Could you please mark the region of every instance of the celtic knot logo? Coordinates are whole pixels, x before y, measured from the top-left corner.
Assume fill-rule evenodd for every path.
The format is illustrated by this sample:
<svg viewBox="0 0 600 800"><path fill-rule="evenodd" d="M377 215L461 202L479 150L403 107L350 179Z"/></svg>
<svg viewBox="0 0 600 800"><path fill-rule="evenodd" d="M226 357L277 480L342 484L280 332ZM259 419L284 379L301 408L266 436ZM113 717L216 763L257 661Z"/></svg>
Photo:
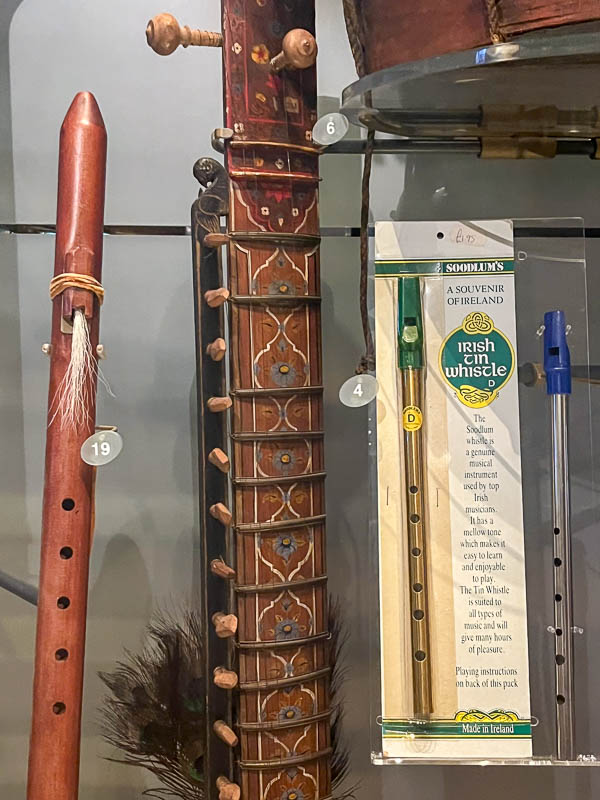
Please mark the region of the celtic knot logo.
<svg viewBox="0 0 600 800"><path fill-rule="evenodd" d="M482 407L488 404L488 402L492 396L492 392L480 389L478 389L468 385L464 385L457 389L464 404L471 407Z"/></svg>
<svg viewBox="0 0 600 800"><path fill-rule="evenodd" d="M492 319L486 314L482 312L472 312L465 317L463 321L462 328L466 334L485 334L490 333L495 328Z"/></svg>
<svg viewBox="0 0 600 800"><path fill-rule="evenodd" d="M461 403L470 408L483 408L493 402L502 388L509 380L513 372L515 364L515 353L507 336L495 327L493 319L481 311L468 313L461 325L450 333L443 341L439 357L439 365L442 376Z"/></svg>

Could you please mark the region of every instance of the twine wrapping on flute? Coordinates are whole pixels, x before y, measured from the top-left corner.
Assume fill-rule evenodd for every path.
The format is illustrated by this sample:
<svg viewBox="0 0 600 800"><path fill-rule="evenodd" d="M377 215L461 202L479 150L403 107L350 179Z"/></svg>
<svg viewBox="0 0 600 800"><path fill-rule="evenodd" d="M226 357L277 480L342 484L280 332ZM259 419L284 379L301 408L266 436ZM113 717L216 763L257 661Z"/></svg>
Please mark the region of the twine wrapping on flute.
<svg viewBox="0 0 600 800"><path fill-rule="evenodd" d="M68 288L77 288L89 290L94 293L98 300L100 305L103 303L105 291L101 283L91 276L84 274L69 272L56 275L50 282L50 289L49 287L50 299L52 300Z"/></svg>
<svg viewBox="0 0 600 800"><path fill-rule="evenodd" d="M77 428L84 424L89 416L89 406L90 392L95 390L94 379L98 378L106 388L110 395L114 396L99 367L92 349L87 321L84 312L75 308L72 323L71 358L69 365L52 401L51 407L54 411L48 425L52 425L58 415L61 420L61 428ZM50 299L53 300L68 288L75 288L89 290L95 295L101 305L104 299L104 289L101 283L89 275L68 272L55 276L50 283Z"/></svg>

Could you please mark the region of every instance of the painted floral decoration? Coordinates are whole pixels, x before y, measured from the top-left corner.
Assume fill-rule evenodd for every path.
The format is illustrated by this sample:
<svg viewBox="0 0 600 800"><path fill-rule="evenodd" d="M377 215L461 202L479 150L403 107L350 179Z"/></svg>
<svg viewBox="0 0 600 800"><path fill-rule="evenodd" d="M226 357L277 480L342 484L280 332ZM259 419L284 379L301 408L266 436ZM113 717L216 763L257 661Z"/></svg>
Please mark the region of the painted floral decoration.
<svg viewBox="0 0 600 800"><path fill-rule="evenodd" d="M285 618L278 621L275 627L275 638L277 641L288 640L299 638L300 629L297 621L292 619L285 619Z"/></svg>
<svg viewBox="0 0 600 800"><path fill-rule="evenodd" d="M253 61L258 64L267 64L270 60L270 54L268 48L263 44L253 45L251 57Z"/></svg>
<svg viewBox="0 0 600 800"><path fill-rule="evenodd" d="M281 708L278 713L278 717L279 721L284 722L288 721L295 720L302 718L302 711L298 706L294 706L290 705Z"/></svg>
<svg viewBox="0 0 600 800"><path fill-rule="evenodd" d="M293 554L297 551L298 547L297 543L293 536L289 534L281 534L277 539L274 547L275 553L287 562Z"/></svg>

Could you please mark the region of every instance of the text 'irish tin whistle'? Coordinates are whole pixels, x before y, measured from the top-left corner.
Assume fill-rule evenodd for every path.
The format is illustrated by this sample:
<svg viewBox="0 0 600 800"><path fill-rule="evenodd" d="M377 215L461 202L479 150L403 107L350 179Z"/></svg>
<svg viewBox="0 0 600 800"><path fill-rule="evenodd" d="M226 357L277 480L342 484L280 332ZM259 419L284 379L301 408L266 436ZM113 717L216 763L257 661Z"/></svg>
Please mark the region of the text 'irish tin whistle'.
<svg viewBox="0 0 600 800"><path fill-rule="evenodd" d="M563 762L575 759L575 736L573 640L574 636L572 587L568 429L568 398L571 393L571 373L570 354L566 339L565 315L563 311L550 311L544 315L544 370L546 377L547 393L551 399L552 495L552 531L554 564L554 611L556 718L556 757Z"/></svg>
<svg viewBox="0 0 600 800"><path fill-rule="evenodd" d="M98 106L92 94L83 91L75 97L61 127L54 277L49 288L53 307L43 512L32 722L29 755L27 800L76 800L78 793L79 756L90 542L93 524L93 496L94 468L81 460L81 445L95 431L96 369L100 306L102 299L101 270L107 135ZM81 363L88 364L77 380L73 377Z"/></svg>
<svg viewBox="0 0 600 800"><path fill-rule="evenodd" d="M427 566L427 542L425 496L424 433L424 345L420 285L419 278L399 278L398 291L398 365L401 377L402 397L402 422L404 434L404 474L406 498L410 606L413 689L413 713L416 718L425 718L432 713L432 697Z"/></svg>

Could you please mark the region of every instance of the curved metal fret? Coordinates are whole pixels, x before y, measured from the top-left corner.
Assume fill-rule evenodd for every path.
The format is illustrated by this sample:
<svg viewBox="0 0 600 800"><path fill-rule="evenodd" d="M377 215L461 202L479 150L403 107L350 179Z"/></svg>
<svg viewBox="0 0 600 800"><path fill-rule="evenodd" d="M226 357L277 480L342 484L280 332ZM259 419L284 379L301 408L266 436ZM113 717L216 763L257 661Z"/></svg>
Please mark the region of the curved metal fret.
<svg viewBox="0 0 600 800"><path fill-rule="evenodd" d="M284 149L293 152L299 152L306 153L317 156L322 152L320 148L313 146L292 144L288 142L276 142L255 140L235 139L229 140L229 146L236 149L260 147L263 148L271 148Z"/></svg>
<svg viewBox="0 0 600 800"><path fill-rule="evenodd" d="M233 241L243 241L285 244L297 246L318 246L321 240L321 236L316 234L305 234L269 232L265 231L235 231L228 233L229 239Z"/></svg>
<svg viewBox="0 0 600 800"><path fill-rule="evenodd" d="M326 583L327 579L327 575L323 575L315 577L299 580L265 584L254 584L242 585L236 584L233 589L239 594L263 593L268 592L276 592L290 588L296 589L314 585L321 583Z"/></svg>
<svg viewBox="0 0 600 800"><path fill-rule="evenodd" d="M276 305L301 305L302 303L311 304L321 304L321 297L316 295L237 295L231 294L228 299L229 303L241 305L263 305L267 306Z"/></svg>
<svg viewBox="0 0 600 800"><path fill-rule="evenodd" d="M236 727L241 730L250 731L270 731L292 729L298 727L302 727L316 723L329 718L333 712L331 708L326 711L321 713L299 718L285 722L263 723L237 723Z"/></svg>
<svg viewBox="0 0 600 800"><path fill-rule="evenodd" d="M254 770L262 770L292 766L320 759L330 755L332 751L330 747L319 751L302 754L297 756L283 759L275 759L267 761L239 761L240 768Z"/></svg>
<svg viewBox="0 0 600 800"><path fill-rule="evenodd" d="M327 473L323 472L316 473L303 473L280 477L276 476L272 476L261 478L232 478L232 484L240 486L250 486L248 487L275 485L283 485L315 481L325 479Z"/></svg>
<svg viewBox="0 0 600 800"><path fill-rule="evenodd" d="M316 183L321 180L319 177L306 173L281 172L237 169L232 169L229 174L231 178L245 179L254 178L271 179L283 182L298 181Z"/></svg>
<svg viewBox="0 0 600 800"><path fill-rule="evenodd" d="M252 388L232 389L229 394L234 397L248 397L291 396L305 394L319 394L323 392L323 385L310 385L312 386L263 388Z"/></svg>
<svg viewBox="0 0 600 800"><path fill-rule="evenodd" d="M242 442L247 441L253 442L270 441L281 441L291 439L315 439L324 437L324 431L277 431L255 432L246 431L231 434L230 437L233 441L238 441Z"/></svg>
<svg viewBox="0 0 600 800"><path fill-rule="evenodd" d="M274 522L242 523L234 526L234 530L240 533L261 533L267 531L273 531L286 530L291 528L306 527L312 526L326 521L326 514L302 518L279 520Z"/></svg>
<svg viewBox="0 0 600 800"><path fill-rule="evenodd" d="M240 683L240 691L247 691L270 690L280 688L286 688L295 685L309 682L329 675L331 671L330 666L301 675L283 679L279 679ZM238 723L238 727L244 727L243 723Z"/></svg>
<svg viewBox="0 0 600 800"><path fill-rule="evenodd" d="M237 648L244 650L253 650L278 649L296 647L307 645L330 639L332 635L327 631L309 637L303 638L292 638L284 640L262 641L239 641L235 643Z"/></svg>

